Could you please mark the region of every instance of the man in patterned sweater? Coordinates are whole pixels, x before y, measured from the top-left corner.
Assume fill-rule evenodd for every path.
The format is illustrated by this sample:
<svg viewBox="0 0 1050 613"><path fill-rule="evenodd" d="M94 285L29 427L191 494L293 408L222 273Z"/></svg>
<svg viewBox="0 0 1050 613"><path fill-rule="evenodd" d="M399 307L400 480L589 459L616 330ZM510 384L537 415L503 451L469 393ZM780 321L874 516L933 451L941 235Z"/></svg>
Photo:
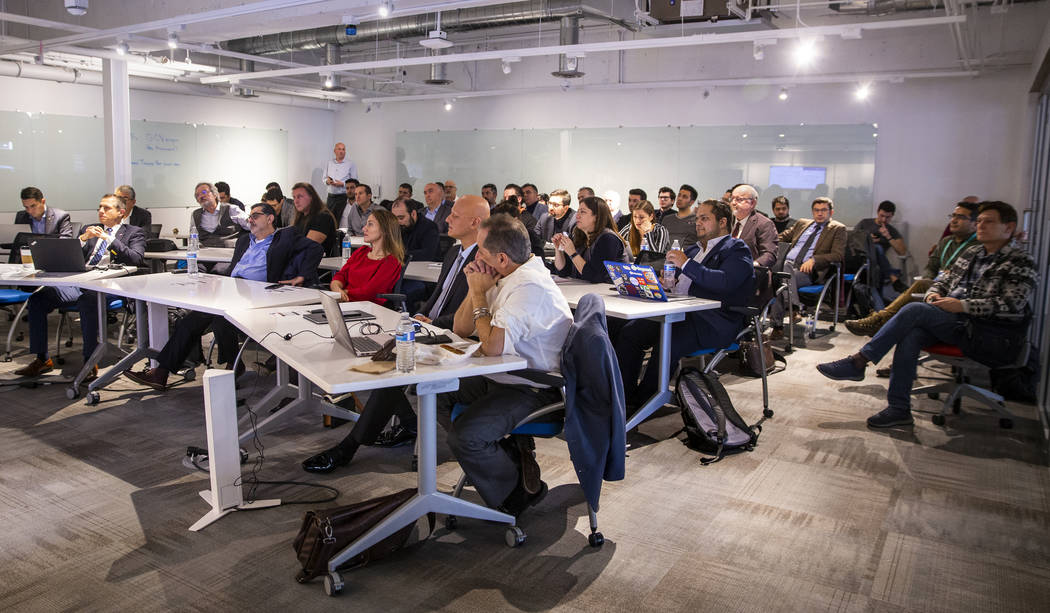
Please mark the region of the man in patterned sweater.
<svg viewBox="0 0 1050 613"><path fill-rule="evenodd" d="M905 305L858 353L842 359L818 365L818 370L827 377L836 380L863 381L868 362L877 362L895 347L887 396L888 407L867 420L869 427L880 428L912 424L910 394L919 354L923 347L938 343L957 344L971 357L975 348L967 332L968 324L1006 315L1023 316L1029 313L1028 298L1035 286L1036 272L1033 258L1011 239L1017 230L1017 211L1008 203L995 201L981 203L977 220L977 244L963 252L948 270L937 278L926 293L923 302Z"/></svg>

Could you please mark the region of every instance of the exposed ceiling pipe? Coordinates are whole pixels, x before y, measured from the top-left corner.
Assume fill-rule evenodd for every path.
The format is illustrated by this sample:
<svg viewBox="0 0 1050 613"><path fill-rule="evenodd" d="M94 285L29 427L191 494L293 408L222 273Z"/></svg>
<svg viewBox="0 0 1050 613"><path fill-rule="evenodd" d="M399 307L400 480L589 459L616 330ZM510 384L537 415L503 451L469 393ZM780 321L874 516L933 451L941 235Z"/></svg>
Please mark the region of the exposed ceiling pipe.
<svg viewBox="0 0 1050 613"><path fill-rule="evenodd" d="M447 71L448 65L443 63L434 63L430 65L430 75L424 82L429 85L447 85L454 82L447 77ZM431 50L431 55L437 56L443 54L445 50L437 49Z"/></svg>
<svg viewBox="0 0 1050 613"><path fill-rule="evenodd" d="M79 70L11 61L0 61L0 77L14 77L63 83L102 86L102 73L93 71ZM131 88L136 90L199 96L220 97L224 96L224 91L218 88L168 80L131 76L129 80ZM307 98L298 93L282 93L277 90L267 91L261 90L250 100L264 103L327 110L333 110L332 101Z"/></svg>
<svg viewBox="0 0 1050 613"><path fill-rule="evenodd" d="M258 97L253 88L241 86L234 84L230 88L231 93L243 98L251 98ZM254 72L255 68L255 64L254 61L241 59L239 62L241 72Z"/></svg>
<svg viewBox="0 0 1050 613"><path fill-rule="evenodd" d="M551 73L554 77L567 78L578 78L583 77L585 73L581 70L582 60L582 55L559 54L558 70ZM575 45L579 43L579 17L561 17L559 43L561 45Z"/></svg>
<svg viewBox="0 0 1050 613"><path fill-rule="evenodd" d="M431 30L438 29L438 18L425 14L357 24L356 34L346 35L346 26L340 25L236 39L219 43L220 47L227 50L258 55L281 53L296 50L317 49L329 44L350 45L357 43L373 43L377 39L426 37ZM440 28L445 31L460 31L528 24L543 20L553 20L572 15L603 20L629 30L637 30L637 27L591 7L581 4L580 0L531 0L523 2L447 11L440 17Z"/></svg>
<svg viewBox="0 0 1050 613"><path fill-rule="evenodd" d="M326 91L342 91L347 88L340 86L340 75L334 72L323 75L322 89ZM325 47L325 54L324 65L336 65L341 63L341 53L339 45L335 44L327 44Z"/></svg>

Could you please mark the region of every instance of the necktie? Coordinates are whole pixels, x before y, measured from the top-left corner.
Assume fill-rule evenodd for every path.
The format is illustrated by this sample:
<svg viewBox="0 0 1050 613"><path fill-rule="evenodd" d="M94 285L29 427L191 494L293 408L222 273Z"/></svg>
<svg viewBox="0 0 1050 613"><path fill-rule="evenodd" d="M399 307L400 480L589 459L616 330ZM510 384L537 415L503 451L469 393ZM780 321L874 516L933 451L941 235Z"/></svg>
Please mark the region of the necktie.
<svg viewBox="0 0 1050 613"><path fill-rule="evenodd" d="M732 236L734 238L739 238L741 229L741 225L740 221L737 221L734 226Z"/></svg>
<svg viewBox="0 0 1050 613"><path fill-rule="evenodd" d="M823 224L814 223L812 226L813 230L809 235L806 241L796 256L794 263L796 268L806 261L806 256L818 236L821 232Z"/></svg>
<svg viewBox="0 0 1050 613"><path fill-rule="evenodd" d="M109 238L112 234L112 228L106 228L107 237L98 239L98 245L92 257L88 263L90 265L97 265L105 254L110 241Z"/></svg>
<svg viewBox="0 0 1050 613"><path fill-rule="evenodd" d="M458 273L464 256L464 252L461 247L459 254L448 272L442 291L431 310L426 316L432 320L435 319L440 315L453 285L455 281L455 277Z"/></svg>

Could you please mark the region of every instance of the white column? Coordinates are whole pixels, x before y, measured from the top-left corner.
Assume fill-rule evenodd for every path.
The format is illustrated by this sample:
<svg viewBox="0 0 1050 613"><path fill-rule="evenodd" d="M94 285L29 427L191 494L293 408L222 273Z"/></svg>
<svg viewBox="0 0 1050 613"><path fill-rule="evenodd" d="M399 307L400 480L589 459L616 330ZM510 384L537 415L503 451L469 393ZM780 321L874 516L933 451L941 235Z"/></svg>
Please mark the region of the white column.
<svg viewBox="0 0 1050 613"><path fill-rule="evenodd" d="M130 117L129 88L129 79L126 60L103 59L103 77L104 119L107 191L121 184L131 184Z"/></svg>

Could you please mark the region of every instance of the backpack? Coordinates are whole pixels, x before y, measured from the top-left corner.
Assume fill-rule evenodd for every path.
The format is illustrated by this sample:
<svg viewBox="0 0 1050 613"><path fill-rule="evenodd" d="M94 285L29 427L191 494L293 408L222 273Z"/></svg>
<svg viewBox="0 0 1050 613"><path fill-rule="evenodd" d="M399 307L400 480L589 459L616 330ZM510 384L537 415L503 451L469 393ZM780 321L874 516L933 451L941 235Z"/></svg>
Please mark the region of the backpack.
<svg viewBox="0 0 1050 613"><path fill-rule="evenodd" d="M683 428L674 435L684 431L687 437L683 443L695 450L713 456L701 459L701 464L705 465L719 461L727 454L754 450L761 430L761 422L749 426L735 410L725 388L715 376L692 366L682 365L676 383L676 395L683 422Z"/></svg>

